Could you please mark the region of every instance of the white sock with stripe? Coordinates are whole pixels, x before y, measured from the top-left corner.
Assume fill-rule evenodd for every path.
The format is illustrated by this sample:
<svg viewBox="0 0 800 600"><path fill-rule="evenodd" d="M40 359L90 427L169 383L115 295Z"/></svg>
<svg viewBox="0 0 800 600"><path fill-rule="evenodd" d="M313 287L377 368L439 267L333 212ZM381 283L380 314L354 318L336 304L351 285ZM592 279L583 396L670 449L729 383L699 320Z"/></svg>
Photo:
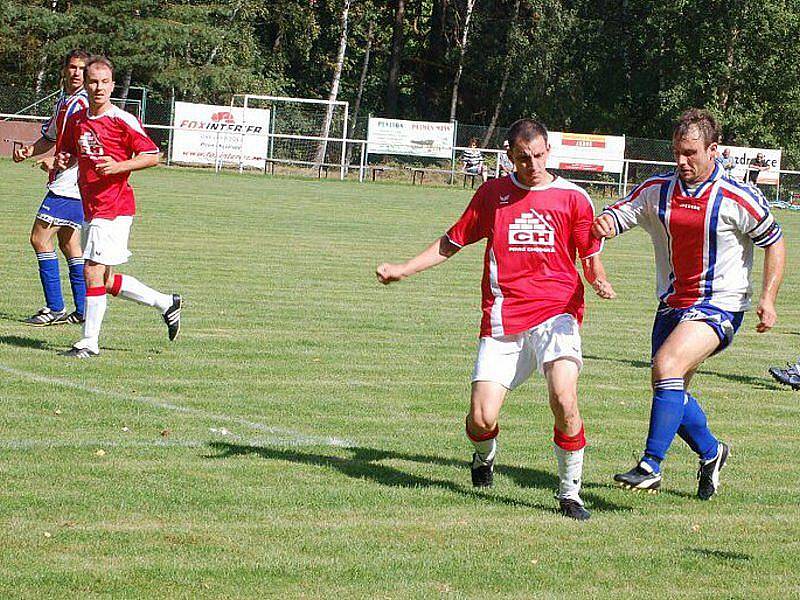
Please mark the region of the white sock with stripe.
<svg viewBox="0 0 800 600"><path fill-rule="evenodd" d="M112 287L112 294L137 303L157 308L162 313L169 309L173 302L172 296L157 291L147 286L132 276L117 274Z"/></svg>
<svg viewBox="0 0 800 600"><path fill-rule="evenodd" d="M83 338L73 346L79 348L85 348L99 353L99 336L103 319L107 306L107 299L105 287L87 288L85 319L83 327Z"/></svg>

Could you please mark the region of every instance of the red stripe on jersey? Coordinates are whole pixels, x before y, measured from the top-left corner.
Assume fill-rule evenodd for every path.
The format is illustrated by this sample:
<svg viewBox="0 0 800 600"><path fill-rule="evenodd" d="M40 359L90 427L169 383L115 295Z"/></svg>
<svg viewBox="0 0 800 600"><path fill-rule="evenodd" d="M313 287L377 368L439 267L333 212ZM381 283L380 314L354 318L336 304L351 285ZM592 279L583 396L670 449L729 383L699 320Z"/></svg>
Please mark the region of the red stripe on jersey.
<svg viewBox="0 0 800 600"><path fill-rule="evenodd" d="M702 295L701 282L706 269L704 262L704 252L707 244L708 232L706 228L706 218L710 205L710 192L713 186L709 186L705 193L697 198L681 195L679 186L675 186L670 202L668 217L668 229L671 240L671 256L673 272L675 276L674 291L664 301L673 308L685 308L693 305Z"/></svg>
<svg viewBox="0 0 800 600"><path fill-rule="evenodd" d="M757 221L761 221L766 215L765 211L758 211L753 205L753 203L742 197L742 195L734 193L734 192L722 186L721 191L723 196L732 200L741 206Z"/></svg>
<svg viewBox="0 0 800 600"><path fill-rule="evenodd" d="M656 185L668 184L671 181L668 179L658 179L652 180L646 182L637 188L627 197L610 206L609 208L613 209L633 201L645 190Z"/></svg>

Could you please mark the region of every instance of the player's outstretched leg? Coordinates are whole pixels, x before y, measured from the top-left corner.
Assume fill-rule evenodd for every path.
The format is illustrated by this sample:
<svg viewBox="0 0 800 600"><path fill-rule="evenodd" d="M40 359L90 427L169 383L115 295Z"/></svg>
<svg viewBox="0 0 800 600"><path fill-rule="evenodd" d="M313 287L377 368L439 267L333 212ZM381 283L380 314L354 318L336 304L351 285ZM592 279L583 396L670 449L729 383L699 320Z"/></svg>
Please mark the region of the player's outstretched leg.
<svg viewBox="0 0 800 600"><path fill-rule="evenodd" d="M178 336L180 329L180 320L182 304L182 297L177 294L164 294L147 286L132 276L127 275L115 274L110 290L111 294L144 305L154 307L160 311L168 329L168 338L172 341Z"/></svg>
<svg viewBox="0 0 800 600"><path fill-rule="evenodd" d="M795 364L787 363L787 368L783 369L776 367L770 367L769 372L776 381L783 385L789 386L794 390L800 390L800 359Z"/></svg>

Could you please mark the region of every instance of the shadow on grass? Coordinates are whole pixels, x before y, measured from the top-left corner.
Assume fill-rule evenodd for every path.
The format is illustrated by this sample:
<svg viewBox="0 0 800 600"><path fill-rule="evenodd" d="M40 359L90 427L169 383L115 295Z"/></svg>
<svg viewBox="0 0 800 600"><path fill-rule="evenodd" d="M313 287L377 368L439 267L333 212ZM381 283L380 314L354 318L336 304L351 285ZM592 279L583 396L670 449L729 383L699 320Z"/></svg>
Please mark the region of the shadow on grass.
<svg viewBox="0 0 800 600"><path fill-rule="evenodd" d="M703 548L686 548L687 551L705 558L710 558L726 560L747 561L752 560L752 555L743 553L709 549Z"/></svg>
<svg viewBox="0 0 800 600"><path fill-rule="evenodd" d="M50 351L58 350L48 342L39 339L19 336L10 335L8 336L0 336L0 344L10 345L22 348Z"/></svg>
<svg viewBox="0 0 800 600"><path fill-rule="evenodd" d="M777 391L783 389L780 385L776 384L765 378L729 373L724 373L705 369L701 369L696 372L698 376L708 375L732 382L751 386L758 389L770 391ZM636 368L647 369L649 370L651 366L650 362L640 360L605 357L585 354L583 359L595 360L627 365ZM649 378L642 384L646 384L649 390Z"/></svg>
<svg viewBox="0 0 800 600"><path fill-rule="evenodd" d="M23 323L25 317L18 314L11 314L6 312L0 311L0 320L4 320L19 323Z"/></svg>
<svg viewBox="0 0 800 600"><path fill-rule="evenodd" d="M533 503L470 487L465 487L447 479L438 479L410 474L395 467L379 464L384 460L399 460L459 468L466 477L468 462L439 457L357 447L345 449L353 455L346 458L324 454L297 451L293 449L275 448L219 442L212 442L208 445L218 453L207 458L222 459L234 456L254 454L266 459L288 461L303 464L332 468L349 477L369 480L382 485L405 488L440 488L462 496L515 507L531 508L545 512L555 512L554 506ZM497 466L495 471L511 478L520 487L556 490L559 481L554 475L540 470L515 467ZM614 511L631 510L626 506L619 506L590 493L583 492L582 496L590 508L601 511ZM606 487L589 485L585 487Z"/></svg>

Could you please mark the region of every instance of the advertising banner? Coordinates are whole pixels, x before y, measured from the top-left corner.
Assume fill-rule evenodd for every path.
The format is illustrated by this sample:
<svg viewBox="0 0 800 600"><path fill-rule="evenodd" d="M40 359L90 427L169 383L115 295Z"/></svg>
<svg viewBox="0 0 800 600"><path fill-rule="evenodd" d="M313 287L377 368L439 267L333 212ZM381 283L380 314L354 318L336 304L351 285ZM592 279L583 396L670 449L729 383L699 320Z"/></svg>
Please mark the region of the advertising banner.
<svg viewBox="0 0 800 600"><path fill-rule="evenodd" d="M619 173L623 172L625 145L625 138L621 136L548 132L548 140L551 146L551 150L548 160L547 167L553 169Z"/></svg>
<svg viewBox="0 0 800 600"><path fill-rule="evenodd" d="M241 164L246 167L263 168L267 155L267 135L269 131L270 110L190 103L184 102L175 102L173 125L179 129L174 130L171 148L171 161L184 164L203 165L214 165L220 163L230 163Z"/></svg>
<svg viewBox="0 0 800 600"><path fill-rule="evenodd" d="M370 118L368 123L367 152L371 154L388 154L422 156L436 158L451 158L455 129L453 123L448 123L413 121L381 118Z"/></svg>
<svg viewBox="0 0 800 600"><path fill-rule="evenodd" d="M753 182L752 178L757 177L756 183L760 184L775 185L779 184L779 172L781 164L782 150L776 149L755 148L719 145L720 160L724 161L723 153L726 149L730 151L730 157L733 161L734 165L732 172L733 177L739 180ZM753 174L748 178L748 167L753 159L757 158L758 154L763 154L764 159L767 164L767 168L756 172L753 168Z"/></svg>

